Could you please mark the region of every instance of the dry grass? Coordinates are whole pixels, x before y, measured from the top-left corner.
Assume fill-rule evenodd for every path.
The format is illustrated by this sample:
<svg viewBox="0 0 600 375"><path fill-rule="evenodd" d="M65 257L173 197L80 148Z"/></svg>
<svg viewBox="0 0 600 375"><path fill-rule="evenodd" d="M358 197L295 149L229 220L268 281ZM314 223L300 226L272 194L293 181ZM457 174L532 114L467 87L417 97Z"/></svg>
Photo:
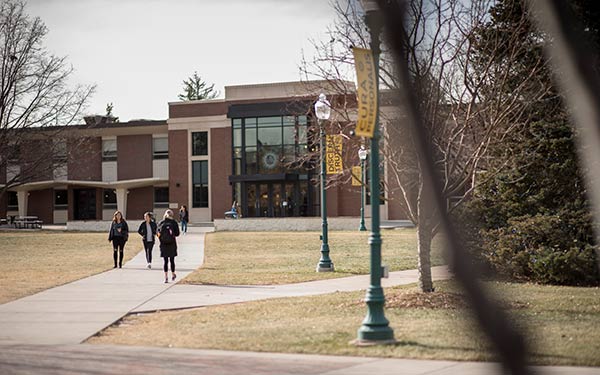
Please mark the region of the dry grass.
<svg viewBox="0 0 600 375"><path fill-rule="evenodd" d="M435 297L416 292L415 287L397 287L386 290L386 295L396 307L386 308L386 315L398 341L396 346L356 347L348 343L354 339L366 311L365 304L358 301L364 297L364 292L340 293L311 297L277 299L180 311L162 312L127 317L121 323L106 330L88 341L93 343L257 351L434 359L487 361L495 359L484 339L464 308L460 293L451 282L437 282ZM600 366L600 289L498 283L489 285L499 290L505 297L504 307L520 320L529 338L532 349L532 364ZM405 298L407 303L397 303Z"/></svg>
<svg viewBox="0 0 600 375"><path fill-rule="evenodd" d="M184 283L195 284L258 285L295 283L314 280L349 276L369 273L369 257L368 232L333 232L329 233L330 256L335 266L335 273L316 273L315 269L320 257L320 232L217 232L207 234L205 244L205 257L203 266L183 280ZM417 267L416 235L414 229L382 231L382 251L383 263L389 266L390 271L413 269ZM434 248L432 252L432 265L444 264L438 242L434 240Z"/></svg>
<svg viewBox="0 0 600 375"><path fill-rule="evenodd" d="M0 304L16 299L56 286L76 280L111 269L113 265L111 244L107 240L107 234L101 233L61 232L51 231L1 231L0 236L0 252L5 266L0 275ZM139 250L128 244L125 248L125 261L131 259Z"/></svg>

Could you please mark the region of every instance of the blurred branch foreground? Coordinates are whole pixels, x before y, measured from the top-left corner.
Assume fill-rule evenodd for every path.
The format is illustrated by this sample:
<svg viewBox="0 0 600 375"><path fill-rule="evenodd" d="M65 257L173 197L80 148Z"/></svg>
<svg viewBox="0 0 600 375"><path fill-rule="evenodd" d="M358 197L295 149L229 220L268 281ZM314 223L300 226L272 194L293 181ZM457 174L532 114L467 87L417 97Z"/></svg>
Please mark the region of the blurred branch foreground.
<svg viewBox="0 0 600 375"><path fill-rule="evenodd" d="M461 243L455 227L448 217L442 183L436 173L434 158L435 147L427 133L422 114L419 110L418 90L413 87L415 83L409 72L408 35L410 30L408 16L409 0L377 0L388 38L397 66L397 79L400 83L399 95L407 113L410 135L414 140L422 167L423 181L432 202L432 208L439 217L440 224L446 234L449 258L457 280L465 290L476 317L498 353L505 370L513 374L528 374L532 371L527 368L527 351L523 335L509 319L505 312L493 301L478 279L479 274L470 261L467 253ZM567 99L582 136L578 148L581 157L590 173L586 176L597 220L600 216L600 174L598 166L600 162L600 116L600 83L594 69L593 59L588 58L582 45L582 38L574 27L575 23L570 17L566 2L534 0L530 4L538 26L553 39L548 48L555 71L559 71L563 91L568 92Z"/></svg>

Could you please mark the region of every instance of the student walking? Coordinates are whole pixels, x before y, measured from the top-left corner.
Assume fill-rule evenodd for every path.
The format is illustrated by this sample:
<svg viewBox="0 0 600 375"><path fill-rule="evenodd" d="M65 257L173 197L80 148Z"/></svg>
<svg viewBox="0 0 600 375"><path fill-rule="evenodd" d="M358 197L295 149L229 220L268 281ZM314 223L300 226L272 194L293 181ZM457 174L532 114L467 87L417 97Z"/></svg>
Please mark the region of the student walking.
<svg viewBox="0 0 600 375"><path fill-rule="evenodd" d="M182 205L180 209L179 213L181 224L181 230L184 234L188 231L187 230L189 219L189 212L186 206Z"/></svg>
<svg viewBox="0 0 600 375"><path fill-rule="evenodd" d="M160 248L161 256L164 260L164 264L163 268L165 275L165 283L168 283L168 266L170 261L172 277L172 281L176 280L175 267L175 258L177 255L177 245L176 238L180 233L178 225L172 216L174 215L171 209L166 210L162 221L158 225L158 235L160 243Z"/></svg>
<svg viewBox="0 0 600 375"><path fill-rule="evenodd" d="M157 233L157 227L156 223L152 219L152 215L148 211L144 215L144 221L139 225L138 232L141 236L145 251L147 264L147 268L151 270L152 256L152 252L155 242L155 237Z"/></svg>
<svg viewBox="0 0 600 375"><path fill-rule="evenodd" d="M129 231L127 223L124 219L120 211L116 211L113 216L113 218L109 232L108 242L112 242L113 246L113 250L114 268L118 267L117 266L117 259L119 268L122 268L122 264L123 260L125 243L127 242L128 238Z"/></svg>

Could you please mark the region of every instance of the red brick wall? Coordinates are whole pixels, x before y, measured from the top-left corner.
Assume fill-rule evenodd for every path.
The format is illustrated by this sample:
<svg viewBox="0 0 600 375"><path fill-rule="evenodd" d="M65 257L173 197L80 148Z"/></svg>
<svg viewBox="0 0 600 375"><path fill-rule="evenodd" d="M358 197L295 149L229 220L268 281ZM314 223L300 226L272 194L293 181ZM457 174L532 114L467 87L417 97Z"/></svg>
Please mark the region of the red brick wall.
<svg viewBox="0 0 600 375"><path fill-rule="evenodd" d="M68 150L68 159L67 164L69 180L94 181L102 181L102 161L101 157L102 147L102 141L101 137L89 137L87 138L69 139L67 144ZM72 195L69 195L69 202L72 202ZM69 220L72 220L71 215Z"/></svg>
<svg viewBox="0 0 600 375"><path fill-rule="evenodd" d="M188 130L173 130L169 132L169 202L176 202L180 205L184 205L191 206L188 200L188 151L187 147L188 143Z"/></svg>
<svg viewBox="0 0 600 375"><path fill-rule="evenodd" d="M34 140L21 143L21 180L27 182L43 181L53 179L52 160L52 153L47 140L43 141L39 140Z"/></svg>
<svg viewBox="0 0 600 375"><path fill-rule="evenodd" d="M360 186L351 186L351 182L340 187L338 202L338 216L349 216L360 217Z"/></svg>
<svg viewBox="0 0 600 375"><path fill-rule="evenodd" d="M117 137L117 170L118 180L126 180L152 177L152 135L133 135L129 136L121 136Z"/></svg>
<svg viewBox="0 0 600 375"><path fill-rule="evenodd" d="M53 213L54 193L54 189L45 189L41 190L31 191L29 196L28 203L28 210L27 214L31 216L36 216L45 223L53 223Z"/></svg>
<svg viewBox="0 0 600 375"><path fill-rule="evenodd" d="M230 103L222 102L217 102L215 103L204 103L177 105L169 105L169 118L192 117L199 116L222 115L227 113Z"/></svg>
<svg viewBox="0 0 600 375"><path fill-rule="evenodd" d="M231 207L233 186L229 184L228 177L232 174L231 157L232 159L231 150L232 140L230 127L224 128L213 128L210 132L210 148L211 152L210 159L210 169L211 173L209 182L211 195L211 214L213 219L222 217L224 212L228 211Z"/></svg>
<svg viewBox="0 0 600 375"><path fill-rule="evenodd" d="M128 195L127 202L127 210L126 219L131 222L141 222L143 219L143 214L148 211L153 211L154 187L142 187L144 188L132 189L130 190ZM131 226L129 230L132 230Z"/></svg>

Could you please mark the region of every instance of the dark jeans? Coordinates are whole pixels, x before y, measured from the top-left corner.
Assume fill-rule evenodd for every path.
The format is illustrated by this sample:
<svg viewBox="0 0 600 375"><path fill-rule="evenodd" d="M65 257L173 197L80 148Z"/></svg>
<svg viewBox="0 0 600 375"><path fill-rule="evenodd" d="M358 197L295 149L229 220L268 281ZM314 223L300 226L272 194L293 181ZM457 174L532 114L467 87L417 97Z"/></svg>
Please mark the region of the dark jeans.
<svg viewBox="0 0 600 375"><path fill-rule="evenodd" d="M188 225L187 220L181 220L181 228L182 232L186 233L187 231L187 227Z"/></svg>
<svg viewBox="0 0 600 375"><path fill-rule="evenodd" d="M122 267L123 258L124 254L125 239L121 237L113 237L112 241L113 245L113 250L114 248L113 255L114 262L115 268L117 265L117 259L119 267Z"/></svg>
<svg viewBox="0 0 600 375"><path fill-rule="evenodd" d="M170 260L171 269L171 272L175 272L175 263L174 261L175 257L173 256L169 257L164 257L164 267L163 265L164 272L168 272L168 266Z"/></svg>
<svg viewBox="0 0 600 375"><path fill-rule="evenodd" d="M145 251L147 263L152 263L152 253L153 247L155 243L154 241L150 242L143 240L143 243Z"/></svg>

